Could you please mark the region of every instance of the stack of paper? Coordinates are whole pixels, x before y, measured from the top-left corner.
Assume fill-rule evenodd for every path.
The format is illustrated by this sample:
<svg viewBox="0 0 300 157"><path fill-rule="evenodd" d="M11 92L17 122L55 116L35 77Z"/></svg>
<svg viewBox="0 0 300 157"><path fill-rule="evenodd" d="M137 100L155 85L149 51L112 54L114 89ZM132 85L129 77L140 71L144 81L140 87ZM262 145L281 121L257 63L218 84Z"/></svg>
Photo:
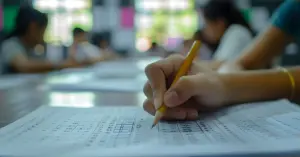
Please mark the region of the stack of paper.
<svg viewBox="0 0 300 157"><path fill-rule="evenodd" d="M200 157L205 156L255 156L260 155L273 156L277 155L286 156L300 155L300 112L298 107L285 101L277 101L277 102L242 105L213 114L203 116L198 121L176 122L161 122L155 128L150 129L153 119L140 108L132 107L78 109L42 107L29 115L0 130L0 156L28 156L32 157L37 156L74 157L78 156L101 157L123 156L132 157L136 157L165 156L169 157L196 156Z"/></svg>

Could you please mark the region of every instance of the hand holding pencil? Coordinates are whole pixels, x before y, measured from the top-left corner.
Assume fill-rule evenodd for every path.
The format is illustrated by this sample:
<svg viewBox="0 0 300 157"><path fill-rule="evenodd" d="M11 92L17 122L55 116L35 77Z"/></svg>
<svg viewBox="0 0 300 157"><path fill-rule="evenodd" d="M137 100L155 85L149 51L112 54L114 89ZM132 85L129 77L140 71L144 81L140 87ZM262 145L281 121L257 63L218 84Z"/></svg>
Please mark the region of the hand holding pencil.
<svg viewBox="0 0 300 157"><path fill-rule="evenodd" d="M190 69L191 65L192 65L193 61L197 55L199 50L201 46L201 42L199 41L195 41L190 51L181 65L171 85L171 87L183 76L187 74ZM162 104L157 110L155 114L155 117L154 122L152 126L152 129L155 126L164 115L167 109L167 105L166 107L165 104Z"/></svg>
<svg viewBox="0 0 300 157"><path fill-rule="evenodd" d="M146 74L148 78L148 82L145 85L144 92L148 99L144 103L144 109L154 116L158 110L159 111L156 116L154 124L158 122L162 118L166 120L194 120L198 118L198 112L202 110L209 110L217 107L222 106L224 92L221 88L218 77L214 77L217 74L195 62L192 62L200 48L200 42L196 40L190 53L185 57L178 55L172 56L149 65L146 69Z"/></svg>

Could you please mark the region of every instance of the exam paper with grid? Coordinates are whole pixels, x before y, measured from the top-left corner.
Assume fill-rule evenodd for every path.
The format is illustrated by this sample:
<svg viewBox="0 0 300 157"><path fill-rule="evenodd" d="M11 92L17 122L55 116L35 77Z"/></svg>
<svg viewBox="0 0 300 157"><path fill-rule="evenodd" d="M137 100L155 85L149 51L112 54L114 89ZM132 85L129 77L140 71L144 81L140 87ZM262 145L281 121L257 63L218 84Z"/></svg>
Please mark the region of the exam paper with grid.
<svg viewBox="0 0 300 157"><path fill-rule="evenodd" d="M118 150L126 148L139 150L141 156L147 156L150 152L144 150L144 146L147 147L174 148L185 146L199 146L199 148L211 145L229 145L236 146L267 142L273 143L282 140L292 140L300 136L300 112L298 107L285 101L279 101L277 102L242 105L223 110L213 114L203 115L198 121L176 122L161 122L155 128L150 129L153 119L140 108L136 107L109 107L82 109L42 107L27 116L0 130L0 155L11 155L18 156L18 154L31 153L29 156L33 156L37 154L44 155L56 153L55 155L61 155L57 149L50 151L56 147L65 148L63 151L65 156L70 153L78 152L85 152L89 155L96 154L102 152L104 156L134 156L134 152L120 153ZM172 155L173 151L156 155ZM27 151L31 149L37 152Z"/></svg>

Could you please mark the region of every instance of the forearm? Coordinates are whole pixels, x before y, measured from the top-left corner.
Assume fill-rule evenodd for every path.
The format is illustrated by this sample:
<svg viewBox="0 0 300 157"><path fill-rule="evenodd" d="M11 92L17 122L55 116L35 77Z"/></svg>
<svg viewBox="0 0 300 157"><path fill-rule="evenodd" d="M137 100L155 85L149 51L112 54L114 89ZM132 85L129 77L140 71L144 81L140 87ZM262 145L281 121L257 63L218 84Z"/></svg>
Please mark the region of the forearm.
<svg viewBox="0 0 300 157"><path fill-rule="evenodd" d="M281 70L262 70L258 71L254 71L240 72L228 74L220 74L226 85L225 85L228 90L227 100L228 100L227 104L236 104L249 102L266 101L279 99L286 98L290 98L292 92L292 87L291 82L288 75ZM296 84L295 93L293 98L293 102L294 101L298 103L300 102L299 92L300 94L300 67L289 69L290 72L293 76Z"/></svg>
<svg viewBox="0 0 300 157"><path fill-rule="evenodd" d="M236 63L240 65L245 69L250 70L260 69L264 69L268 67L276 56L281 55L279 54L285 51L283 51L286 45L292 41L292 38L289 36L284 32L278 28L273 26L269 26L266 30L255 39L252 44L249 45L242 53L243 55L239 58L237 59Z"/></svg>
<svg viewBox="0 0 300 157"><path fill-rule="evenodd" d="M112 54L113 53L107 53L109 54L102 55L98 57L91 58L90 61L93 65L94 64L96 63L110 60L117 59L117 56Z"/></svg>
<svg viewBox="0 0 300 157"><path fill-rule="evenodd" d="M107 60L108 60L106 57L102 56L103 57L99 57L93 58L89 61L93 64Z"/></svg>
<svg viewBox="0 0 300 157"><path fill-rule="evenodd" d="M56 69L54 65L49 62L45 61L28 61L27 63L22 65L18 65L14 68L20 72L25 73L40 73L52 71Z"/></svg>
<svg viewBox="0 0 300 157"><path fill-rule="evenodd" d="M209 68L214 71L216 71L221 67L224 62L224 61L215 60L209 61L202 60L198 62L200 63L199 64L202 66L208 67Z"/></svg>

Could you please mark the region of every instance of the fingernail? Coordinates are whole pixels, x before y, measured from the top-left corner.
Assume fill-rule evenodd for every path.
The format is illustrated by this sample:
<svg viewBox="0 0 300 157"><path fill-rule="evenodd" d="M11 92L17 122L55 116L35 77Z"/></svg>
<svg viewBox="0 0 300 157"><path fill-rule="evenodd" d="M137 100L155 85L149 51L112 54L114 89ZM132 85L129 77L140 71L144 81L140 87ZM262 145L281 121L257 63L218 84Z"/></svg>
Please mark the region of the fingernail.
<svg viewBox="0 0 300 157"><path fill-rule="evenodd" d="M165 96L165 102L168 107L172 107L177 105L175 104L178 100L178 96L177 92L173 91L169 91L171 92L167 92Z"/></svg>
<svg viewBox="0 0 300 157"><path fill-rule="evenodd" d="M160 98L155 98L154 101L154 106L156 110L162 105L162 100L161 102Z"/></svg>

